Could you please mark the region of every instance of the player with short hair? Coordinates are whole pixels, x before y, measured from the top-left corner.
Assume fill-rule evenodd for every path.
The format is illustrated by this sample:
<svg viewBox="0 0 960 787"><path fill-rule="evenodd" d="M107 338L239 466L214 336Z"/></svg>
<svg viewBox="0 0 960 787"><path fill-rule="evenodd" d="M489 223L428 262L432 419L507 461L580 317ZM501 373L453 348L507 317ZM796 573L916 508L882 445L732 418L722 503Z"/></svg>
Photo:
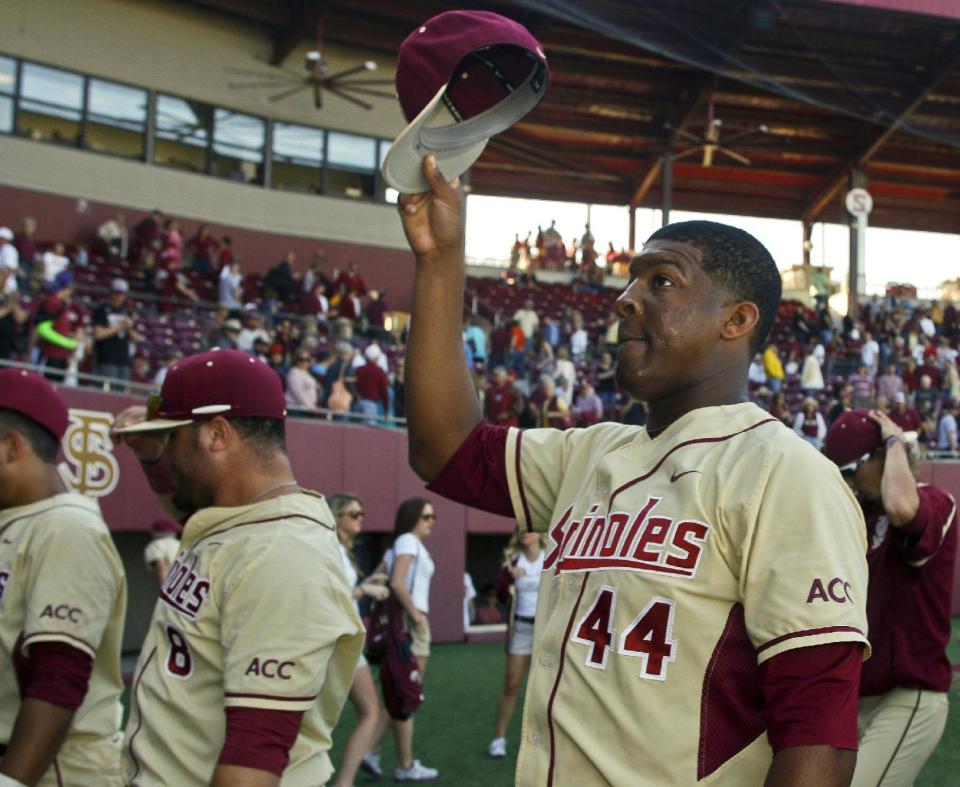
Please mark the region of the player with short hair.
<svg viewBox="0 0 960 787"><path fill-rule="evenodd" d="M333 729L353 681L363 642L363 630L344 575L332 515L323 496L298 485L286 453L284 426L285 400L279 377L264 362L238 350L216 350L183 359L170 368L159 394L146 409L132 408L119 415L114 429L133 447L157 493L168 493L170 506L187 515L178 557L163 585L135 673L125 747L128 781L136 787L212 785L216 787L276 787L313 787L324 784L333 772L328 755ZM165 472L171 484L160 486Z"/></svg>
<svg viewBox="0 0 960 787"><path fill-rule="evenodd" d="M947 720L952 672L946 649L951 633L951 608L958 535L957 508L954 498L938 486L917 482L904 431L885 412L861 409L843 413L826 434L825 454L837 464L857 496L864 513L868 543L869 587L866 605L874 656L863 666L860 688L859 729L860 753L853 782L856 787L907 787L913 784L943 734Z"/></svg>
<svg viewBox="0 0 960 787"><path fill-rule="evenodd" d="M54 387L39 375L13 368L0 370L0 787L98 785L117 787L124 784L120 762L121 677L120 658L127 589L122 564L96 500L66 490L55 466L58 448L68 424L68 407Z"/></svg>
<svg viewBox="0 0 960 787"><path fill-rule="evenodd" d="M416 262L407 383L410 464L435 492L518 520L520 528L550 535L537 611L517 782L524 785L596 784L639 785L695 784L847 785L856 759L856 702L861 660L866 653L866 547L862 515L834 465L747 398L747 366L774 322L780 293L778 269L766 249L750 235L732 227L701 221L667 226L654 233L630 264L631 281L615 303L620 325L616 374L620 387L649 408L647 428L610 423L569 430L503 428L483 423L459 341L464 282L464 198L457 181L447 184L429 155L423 167L431 192L401 197L398 207Z"/></svg>

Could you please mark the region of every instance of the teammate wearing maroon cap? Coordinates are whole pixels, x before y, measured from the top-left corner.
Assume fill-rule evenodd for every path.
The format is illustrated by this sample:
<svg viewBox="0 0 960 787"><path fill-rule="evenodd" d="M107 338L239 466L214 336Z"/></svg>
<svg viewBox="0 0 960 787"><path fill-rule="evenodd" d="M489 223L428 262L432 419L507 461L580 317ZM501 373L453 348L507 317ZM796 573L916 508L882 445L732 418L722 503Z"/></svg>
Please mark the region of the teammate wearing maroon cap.
<svg viewBox="0 0 960 787"><path fill-rule="evenodd" d="M429 155L422 164L432 192L401 196L398 209L417 264L406 382L411 466L435 492L518 520L521 529L547 532L550 538L540 591L517 777L520 785L758 785L848 785L855 764L857 688L866 641L866 540L857 503L830 461L747 399L748 363L775 319L781 286L775 263L759 242L740 230L706 221L671 225L655 233L631 263L631 281L615 304L620 324L617 375L620 387L649 407L649 429L612 423L579 430L509 429L483 423L459 340L464 284L464 200L457 182L447 183ZM827 597L810 598L822 586Z"/></svg>
<svg viewBox="0 0 960 787"><path fill-rule="evenodd" d="M322 495L299 487L285 451L284 396L279 378L266 363L238 350L218 350L189 357L170 367L159 395L147 408L132 408L119 415L115 427L147 467L151 482L186 519L177 559L162 587L135 675L125 746L128 782L135 787L235 787L277 787L310 787L325 784L332 771L328 755L331 731L345 701L359 661L363 632L342 567L333 516ZM158 486L164 472L173 484Z"/></svg>
<svg viewBox="0 0 960 787"><path fill-rule="evenodd" d="M122 564L95 500L66 491L56 469L57 450L68 423L67 406L52 385L38 375L15 369L0 370L0 787L31 785L99 785L118 787L123 784L120 762L120 697L123 686L120 671L120 652L126 593Z"/></svg>
<svg viewBox="0 0 960 787"><path fill-rule="evenodd" d="M952 674L946 650L951 630L950 612L957 537L956 502L944 489L915 481L912 462L902 429L881 411L853 410L840 416L826 435L825 453L838 464L859 498L867 525L869 578L867 611L873 656L863 667L860 690L859 731L860 752L853 784L857 787L912 785L941 737L946 723Z"/></svg>

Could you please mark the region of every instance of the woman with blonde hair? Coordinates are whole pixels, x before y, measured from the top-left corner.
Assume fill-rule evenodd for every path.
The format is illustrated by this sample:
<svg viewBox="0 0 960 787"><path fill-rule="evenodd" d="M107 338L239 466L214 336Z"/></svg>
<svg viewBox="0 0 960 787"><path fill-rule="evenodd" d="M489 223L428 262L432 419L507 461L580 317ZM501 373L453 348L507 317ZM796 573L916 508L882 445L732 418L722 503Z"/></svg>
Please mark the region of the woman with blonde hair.
<svg viewBox="0 0 960 787"><path fill-rule="evenodd" d="M381 712L376 688L366 659L362 655L351 687L349 697L357 712L357 724L347 741L334 787L352 787L363 756L376 733ZM364 513L362 500L357 496L349 494L335 494L327 501L335 517L336 532L340 545L342 563L349 584L353 589L353 598L359 614L359 600L366 596L380 601L390 594L385 584L387 575L374 575L360 582L360 573L353 554L354 541L362 528Z"/></svg>
<svg viewBox="0 0 960 787"><path fill-rule="evenodd" d="M793 428L797 434L812 445L818 450L822 449L824 439L827 432L826 422L819 410L819 405L816 399L808 396L803 402L802 407L794 419Z"/></svg>
<svg viewBox="0 0 960 787"><path fill-rule="evenodd" d="M505 559L497 584L498 594L502 596L512 595L508 633L506 642L507 660L503 686L497 701L494 728L494 737L489 746L489 756L495 758L506 758L506 731L515 710L519 689L530 665L533 646L534 620L538 600L539 584L545 555L546 535L533 532L525 532L513 535L505 551Z"/></svg>

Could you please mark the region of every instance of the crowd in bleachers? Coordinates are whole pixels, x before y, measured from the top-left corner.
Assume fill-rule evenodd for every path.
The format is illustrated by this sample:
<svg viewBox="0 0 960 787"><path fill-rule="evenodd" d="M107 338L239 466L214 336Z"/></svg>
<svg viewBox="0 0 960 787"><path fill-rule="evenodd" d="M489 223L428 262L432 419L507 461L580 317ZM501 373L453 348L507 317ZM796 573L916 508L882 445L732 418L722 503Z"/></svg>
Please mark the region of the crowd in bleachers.
<svg viewBox="0 0 960 787"><path fill-rule="evenodd" d="M348 412L373 423L380 416L404 417L404 324L393 322L384 295L368 285L355 262L330 261L321 250L304 266L291 251L264 273L247 272L229 236L219 237L203 223L184 233L177 222L154 210L129 229L122 214L104 223L85 246L38 238L36 221L26 217L19 232L0 227L0 358L37 362L52 376L76 384L84 372L144 384L160 384L168 368L181 356L213 347L235 347L258 355L281 375L291 407L304 411ZM572 259L551 223L533 246L517 237L507 275L468 278L463 343L487 417L500 424L565 428L610 420L643 424L644 407L618 392L614 371L618 324L612 306L618 292L603 285L603 273L627 253L610 251L606 266L598 264L589 225ZM868 299L855 315L838 319L821 298L812 309L792 300L783 303L769 342L754 361L749 374L749 396L819 448L828 425L846 408L883 408L927 447L956 452L956 403L960 398L957 352L960 328L956 306L889 297ZM539 281L527 271L572 268L574 283Z"/></svg>

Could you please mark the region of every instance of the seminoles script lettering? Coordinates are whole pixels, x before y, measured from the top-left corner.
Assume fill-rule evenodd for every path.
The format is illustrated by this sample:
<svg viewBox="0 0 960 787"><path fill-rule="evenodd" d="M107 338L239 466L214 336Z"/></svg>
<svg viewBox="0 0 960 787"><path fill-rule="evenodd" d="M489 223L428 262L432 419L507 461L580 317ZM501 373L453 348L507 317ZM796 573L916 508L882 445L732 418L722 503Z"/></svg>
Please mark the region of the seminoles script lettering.
<svg viewBox="0 0 960 787"><path fill-rule="evenodd" d="M554 567L555 573L619 569L691 578L695 576L704 544L711 525L694 520L654 516L653 511L662 498L649 497L636 515L621 510L598 516L599 504L593 504L583 522L572 519L573 507L568 508L557 523L550 528L550 534L555 546L544 562L544 571Z"/></svg>
<svg viewBox="0 0 960 787"><path fill-rule="evenodd" d="M190 566L177 560L173 565L161 589L160 598L163 602L175 610L186 615L192 619L196 619L202 605L208 594L210 585L209 581L199 578Z"/></svg>

